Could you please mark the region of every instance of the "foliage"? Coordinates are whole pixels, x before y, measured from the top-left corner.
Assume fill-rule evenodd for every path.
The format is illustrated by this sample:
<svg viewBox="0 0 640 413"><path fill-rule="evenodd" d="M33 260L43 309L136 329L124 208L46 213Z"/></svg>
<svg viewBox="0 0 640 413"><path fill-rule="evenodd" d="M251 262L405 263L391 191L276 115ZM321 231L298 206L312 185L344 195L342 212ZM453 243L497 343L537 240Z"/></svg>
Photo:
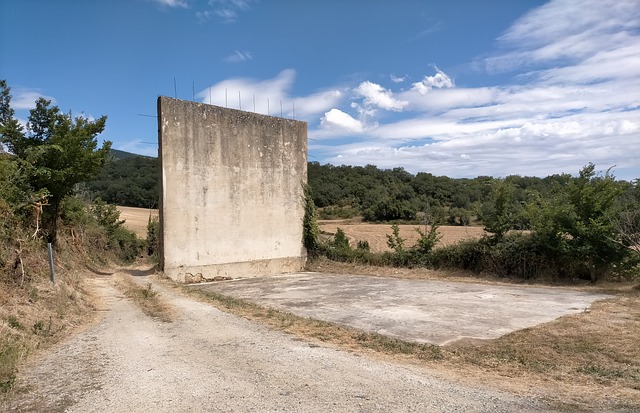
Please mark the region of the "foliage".
<svg viewBox="0 0 640 413"><path fill-rule="evenodd" d="M486 228L492 234L479 240L466 241L453 245L437 248L438 230L437 208L429 208L423 213L427 230L416 229L420 236L415 246L407 248L396 224L392 225L392 233L387 236L387 245L392 251L379 254L372 253L366 248L351 249L341 229L337 232L332 242L324 246L323 253L331 259L380 265L405 266L426 266L436 268L456 268L522 279L541 278L565 279L586 278L595 282L600 275L631 276L639 271L640 255L631 256L633 251L638 251L638 231L640 220L640 194L636 183L616 181L609 171L603 174L596 174L594 164L589 164L579 171L578 176L556 175L547 178L535 189L520 192L517 185L523 180L512 177L501 180L488 181L490 202L485 202L483 216Z"/></svg>
<svg viewBox="0 0 640 413"><path fill-rule="evenodd" d="M120 151L111 150L111 160L104 166L93 180L87 183L86 187L92 198L100 198L111 204L144 208L153 208L158 205L159 197L159 159L131 154Z"/></svg>
<svg viewBox="0 0 640 413"><path fill-rule="evenodd" d="M350 247L349 241L343 230L341 228L337 228L336 233L332 242L332 246L337 249L344 250L348 250Z"/></svg>
<svg viewBox="0 0 640 413"><path fill-rule="evenodd" d="M530 204L529 213L531 217L532 230L536 239L547 255L558 261L559 256L579 264L593 282L597 280L598 273L605 273L622 262L629 251L627 247L616 241L619 237L612 219L616 212L614 208L617 198L623 193L623 187L608 171L603 175L596 174L594 164L589 164L580 171L577 177L570 179L566 184L557 186L551 197L546 198L536 197L535 201Z"/></svg>
<svg viewBox="0 0 640 413"><path fill-rule="evenodd" d="M44 221L49 242L55 243L56 239L60 205L64 197L72 193L75 186L79 183L91 180L106 162L111 142L105 142L98 149L96 136L104 130L106 119L105 115L93 121L82 116L74 118L71 114L62 114L57 106L52 106L50 101L40 98L36 101L35 108L31 110L25 130L14 117L14 112L10 105L11 97L6 81L1 81L0 86L0 122L0 140L13 154L23 176L31 191L37 194L46 194L46 202L41 203L44 208Z"/></svg>
<svg viewBox="0 0 640 413"><path fill-rule="evenodd" d="M147 244L147 253L150 257L157 258L159 253L160 227L158 217L150 215L147 226L147 236L146 240Z"/></svg>
<svg viewBox="0 0 640 413"><path fill-rule="evenodd" d="M438 232L439 225L434 224L434 225L429 226L428 230L424 231L419 228L415 228L415 230L420 236L417 242L415 247L417 251L421 254L429 254L434 247L441 238Z"/></svg>
<svg viewBox="0 0 640 413"><path fill-rule="evenodd" d="M306 249L308 254L313 257L318 254L320 247L320 243L319 239L320 231L317 221L317 214L312 192L310 187L308 185L304 185L304 211L305 211L303 219L303 244Z"/></svg>
<svg viewBox="0 0 640 413"><path fill-rule="evenodd" d="M483 217L485 225L485 231L491 233L494 240L500 240L509 230L513 229L518 213L517 203L515 197L515 188L512 183L505 180L496 180L493 185L490 208L484 213Z"/></svg>
<svg viewBox="0 0 640 413"><path fill-rule="evenodd" d="M391 226L392 234L387 234L387 246L395 252L400 254L404 252L404 244L406 240L399 235L399 225L395 224Z"/></svg>

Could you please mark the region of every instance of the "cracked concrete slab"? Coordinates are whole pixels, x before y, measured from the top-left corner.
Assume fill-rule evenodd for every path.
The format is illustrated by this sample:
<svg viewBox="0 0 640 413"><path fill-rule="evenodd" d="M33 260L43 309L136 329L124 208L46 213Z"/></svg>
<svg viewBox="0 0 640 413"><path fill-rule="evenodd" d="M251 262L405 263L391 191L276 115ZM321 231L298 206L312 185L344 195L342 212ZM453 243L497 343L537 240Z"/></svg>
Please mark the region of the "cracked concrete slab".
<svg viewBox="0 0 640 413"><path fill-rule="evenodd" d="M594 301L609 298L609 295L577 291L556 287L540 287L463 283L426 280L412 280L364 276L315 273L297 273L266 277L241 279L191 286L195 288L214 291L299 315L336 323L409 341L446 345L462 338L493 339L514 331L550 321L564 315L586 311Z"/></svg>

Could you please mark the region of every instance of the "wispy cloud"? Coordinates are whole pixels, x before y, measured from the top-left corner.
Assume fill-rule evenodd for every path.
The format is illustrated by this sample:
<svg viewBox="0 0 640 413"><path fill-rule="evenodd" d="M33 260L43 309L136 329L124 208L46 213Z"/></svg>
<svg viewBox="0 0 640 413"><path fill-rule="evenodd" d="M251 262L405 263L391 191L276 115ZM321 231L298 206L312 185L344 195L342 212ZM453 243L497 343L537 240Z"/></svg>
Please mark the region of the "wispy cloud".
<svg viewBox="0 0 640 413"><path fill-rule="evenodd" d="M236 50L234 53L224 58L223 60L230 63L238 63L247 61L253 59L251 52L247 51L243 51Z"/></svg>
<svg viewBox="0 0 640 413"><path fill-rule="evenodd" d="M173 8L188 8L189 4L188 0L147 0L162 6L160 7Z"/></svg>
<svg viewBox="0 0 640 413"><path fill-rule="evenodd" d="M56 102L55 98L48 96L44 95L37 90L31 89L12 89L12 96L11 105L13 109L18 110L27 110L35 108L35 103L38 98L43 98L51 101L54 105Z"/></svg>
<svg viewBox="0 0 640 413"><path fill-rule="evenodd" d="M225 23L232 23L238 20L240 13L250 10L255 0L209 0L208 3L209 8L206 10L196 12L196 17L203 22L211 19L216 19Z"/></svg>
<svg viewBox="0 0 640 413"><path fill-rule="evenodd" d="M340 102L344 98L344 94L339 88L335 88L319 91L303 96L295 96L290 93L296 73L292 68L282 71L273 79L260 80L248 78L233 78L222 81L198 93L197 98L206 103L252 111L259 113L289 117L311 121L316 116L322 114Z"/></svg>
<svg viewBox="0 0 640 413"><path fill-rule="evenodd" d="M490 73L510 71L514 74L512 81L498 86L458 88L451 76L434 66L436 74L427 74L409 90L395 92L370 82L363 82L355 88L350 108L338 106L325 114L317 128L310 131L310 137L318 140L309 147L321 155L326 162L362 165L373 163L383 168L402 166L411 171L429 171L452 176L505 175L511 174L536 175L576 171L586 163L593 162L605 168L614 165L627 174L627 179L640 176L640 78L637 69L640 65L640 3L632 0L601 0L576 3L568 0L556 0L531 11L516 21L497 41L497 51L483 62ZM366 105L373 109L384 108L386 112L371 110L364 116L362 112Z"/></svg>

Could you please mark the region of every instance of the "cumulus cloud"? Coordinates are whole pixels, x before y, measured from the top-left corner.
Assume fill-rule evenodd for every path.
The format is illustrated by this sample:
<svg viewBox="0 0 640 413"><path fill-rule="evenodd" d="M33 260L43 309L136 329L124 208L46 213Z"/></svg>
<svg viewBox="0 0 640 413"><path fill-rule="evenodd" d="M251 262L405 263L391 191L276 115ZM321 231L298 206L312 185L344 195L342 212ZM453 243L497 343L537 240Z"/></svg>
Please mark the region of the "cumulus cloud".
<svg viewBox="0 0 640 413"><path fill-rule="evenodd" d="M422 81L413 83L411 89L423 95L431 91L434 87L439 89L446 88L451 88L455 86L454 81L447 75L441 71L436 68L437 73L432 76L425 76Z"/></svg>
<svg viewBox="0 0 640 413"><path fill-rule="evenodd" d="M230 63L237 63L252 60L253 58L251 53L247 51L242 51L236 50L235 52L230 55L224 58L223 60Z"/></svg>
<svg viewBox="0 0 640 413"><path fill-rule="evenodd" d="M616 164L616 175L624 180L640 177L640 103L638 92L640 85L640 3L630 0L589 0L586 4L563 0L555 0L533 10L518 20L497 40L497 52L483 61L490 72L516 70L514 79L498 86L456 88L453 80L440 70L413 84L412 89L394 95L395 100L406 102L411 109L384 119L375 127L366 127L366 138L335 146L318 148L328 162L362 165L372 163L384 168L401 166L412 172L426 171L458 177L484 175L502 176L512 174L545 176L553 173L576 172L589 161L604 169ZM363 109L356 102L355 109Z"/></svg>
<svg viewBox="0 0 640 413"><path fill-rule="evenodd" d="M321 127L331 130L336 130L344 132L359 133L363 131L363 126L361 122L343 111L333 108L323 116L321 120Z"/></svg>
<svg viewBox="0 0 640 413"><path fill-rule="evenodd" d="M393 111L401 111L408 103L408 102L395 99L392 92L375 83L368 81L364 81L355 90L356 94L364 98L364 105Z"/></svg>
<svg viewBox="0 0 640 413"><path fill-rule="evenodd" d="M407 78L407 76L397 76L393 74L391 74L390 77L391 81L395 83L400 83L404 82Z"/></svg>

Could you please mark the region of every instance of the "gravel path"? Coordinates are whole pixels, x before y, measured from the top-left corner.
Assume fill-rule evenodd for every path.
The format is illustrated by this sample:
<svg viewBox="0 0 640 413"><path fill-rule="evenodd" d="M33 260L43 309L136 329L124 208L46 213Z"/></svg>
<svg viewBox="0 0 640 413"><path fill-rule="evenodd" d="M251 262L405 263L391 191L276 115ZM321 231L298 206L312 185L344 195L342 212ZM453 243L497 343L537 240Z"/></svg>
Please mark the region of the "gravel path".
<svg viewBox="0 0 640 413"><path fill-rule="evenodd" d="M421 368L378 361L339 350L311 345L257 323L230 315L156 284L161 297L173 306L176 316L172 323L163 323L147 316L111 286L109 278L94 279L96 289L103 298L101 320L38 359L36 365L19 378L18 386L30 388L5 407L7 411L30 412L354 412L529 412L549 411L541 403L497 391L459 384ZM136 277L139 282L148 282L147 277Z"/></svg>

